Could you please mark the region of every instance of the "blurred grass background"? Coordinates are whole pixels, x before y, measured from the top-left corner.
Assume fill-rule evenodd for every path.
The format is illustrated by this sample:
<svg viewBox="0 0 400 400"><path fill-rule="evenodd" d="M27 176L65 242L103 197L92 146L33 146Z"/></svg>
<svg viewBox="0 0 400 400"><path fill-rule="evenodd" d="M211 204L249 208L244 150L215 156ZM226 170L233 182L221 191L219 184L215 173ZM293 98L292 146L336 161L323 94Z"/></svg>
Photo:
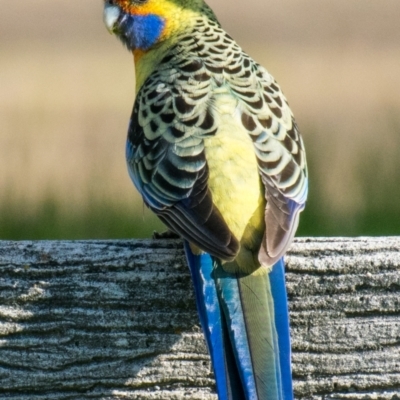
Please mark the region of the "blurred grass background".
<svg viewBox="0 0 400 400"><path fill-rule="evenodd" d="M134 82L132 58L104 28L102 22L102 1L0 0L1 9L0 20L0 239L124 238L149 236L154 229L162 230L161 225L143 205L128 177L124 157L126 131L134 98ZM400 107L400 2L396 0L250 0L232 3L227 0L209 0L223 25L248 53L267 68L277 79L288 98L306 142L311 182L309 201L300 223L299 235L400 235Z"/></svg>

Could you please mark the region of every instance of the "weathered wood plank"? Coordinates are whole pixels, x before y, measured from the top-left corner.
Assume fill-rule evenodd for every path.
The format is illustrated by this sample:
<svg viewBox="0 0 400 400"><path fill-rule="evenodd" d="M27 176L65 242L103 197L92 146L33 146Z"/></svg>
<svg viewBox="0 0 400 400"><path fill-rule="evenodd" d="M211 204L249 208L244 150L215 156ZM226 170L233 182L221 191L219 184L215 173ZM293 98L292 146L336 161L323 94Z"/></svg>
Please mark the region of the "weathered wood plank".
<svg viewBox="0 0 400 400"><path fill-rule="evenodd" d="M180 241L131 241L23 242L0 242L0 399L215 399L213 378L205 345L198 323L190 279ZM297 239L287 258L287 283L290 302L293 346L293 370L296 399L400 399L400 238L327 239Z"/></svg>

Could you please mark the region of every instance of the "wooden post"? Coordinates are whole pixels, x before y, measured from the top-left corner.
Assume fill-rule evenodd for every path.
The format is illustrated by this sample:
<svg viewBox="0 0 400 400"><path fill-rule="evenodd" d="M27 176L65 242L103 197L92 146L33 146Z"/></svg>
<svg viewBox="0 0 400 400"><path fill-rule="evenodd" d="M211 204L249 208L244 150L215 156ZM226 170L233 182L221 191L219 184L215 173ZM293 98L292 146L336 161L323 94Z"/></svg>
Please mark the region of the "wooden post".
<svg viewBox="0 0 400 400"><path fill-rule="evenodd" d="M132 240L128 241L78 241L0 242L0 399L169 399L215 399L213 375L197 316L191 283L180 240ZM296 399L400 399L400 238L327 238L297 239L287 257L287 283L290 303L293 349L293 371Z"/></svg>

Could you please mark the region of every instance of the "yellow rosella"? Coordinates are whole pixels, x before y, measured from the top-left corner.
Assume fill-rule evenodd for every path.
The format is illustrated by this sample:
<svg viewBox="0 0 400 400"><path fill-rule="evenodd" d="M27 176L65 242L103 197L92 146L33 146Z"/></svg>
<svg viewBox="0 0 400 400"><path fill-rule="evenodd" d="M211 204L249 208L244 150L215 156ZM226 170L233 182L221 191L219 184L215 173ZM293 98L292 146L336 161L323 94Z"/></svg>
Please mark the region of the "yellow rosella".
<svg viewBox="0 0 400 400"><path fill-rule="evenodd" d="M303 142L286 100L273 77L261 66L251 59L221 27L213 12L203 0L105 0L104 21L109 31L117 35L134 56L137 94L129 128L126 152L129 173L146 204L171 230L184 238L185 249L193 280L199 314L212 360L220 400L293 399L291 373L289 324L285 286L283 257L294 236L307 196L307 170Z"/></svg>

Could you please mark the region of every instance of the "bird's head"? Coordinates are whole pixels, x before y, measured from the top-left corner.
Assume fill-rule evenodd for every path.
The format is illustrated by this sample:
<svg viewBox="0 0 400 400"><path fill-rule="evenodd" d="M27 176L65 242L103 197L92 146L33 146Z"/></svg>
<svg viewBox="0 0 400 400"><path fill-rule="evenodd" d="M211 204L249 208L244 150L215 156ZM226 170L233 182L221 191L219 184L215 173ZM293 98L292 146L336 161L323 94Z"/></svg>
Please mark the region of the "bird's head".
<svg viewBox="0 0 400 400"><path fill-rule="evenodd" d="M211 11L206 5L203 0L105 0L104 9L104 22L108 30L112 33L116 34L127 47L131 50L147 51L153 47L167 39L171 38L178 32L183 30L200 14L207 14Z"/></svg>

